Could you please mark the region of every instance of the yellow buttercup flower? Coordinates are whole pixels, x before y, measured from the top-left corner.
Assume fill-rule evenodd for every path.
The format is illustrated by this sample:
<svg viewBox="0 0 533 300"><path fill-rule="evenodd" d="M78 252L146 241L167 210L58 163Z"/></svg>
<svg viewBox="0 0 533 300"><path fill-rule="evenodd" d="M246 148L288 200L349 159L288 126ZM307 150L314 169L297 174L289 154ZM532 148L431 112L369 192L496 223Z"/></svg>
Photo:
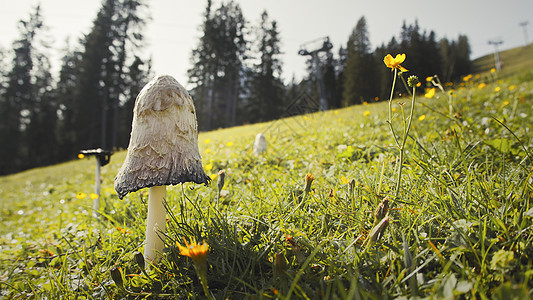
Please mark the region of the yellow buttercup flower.
<svg viewBox="0 0 533 300"><path fill-rule="evenodd" d="M433 76L430 76L426 77L426 82L431 82L433 80Z"/></svg>
<svg viewBox="0 0 533 300"><path fill-rule="evenodd" d="M419 116L418 120L421 121L423 121L426 117L426 115L422 115L420 116Z"/></svg>
<svg viewBox="0 0 533 300"><path fill-rule="evenodd" d="M463 81L465 81L465 82L470 80L472 78L472 74L470 74L468 75L463 77Z"/></svg>
<svg viewBox="0 0 533 300"><path fill-rule="evenodd" d="M371 114L370 111L366 110L363 114L366 118L367 117Z"/></svg>
<svg viewBox="0 0 533 300"><path fill-rule="evenodd" d="M207 139L204 141L206 145L207 144L208 144L212 141L209 139Z"/></svg>
<svg viewBox="0 0 533 300"><path fill-rule="evenodd" d="M99 195L95 193L91 193L90 196L91 199L93 200L99 198Z"/></svg>
<svg viewBox="0 0 533 300"><path fill-rule="evenodd" d="M228 142L227 141L226 146L231 147L233 144L233 142Z"/></svg>
<svg viewBox="0 0 533 300"><path fill-rule="evenodd" d="M509 90L512 91L517 88L516 87L515 85L511 85L510 87L509 85Z"/></svg>
<svg viewBox="0 0 533 300"><path fill-rule="evenodd" d="M494 92L499 92L501 88L500 87L496 87L494 90Z"/></svg>
<svg viewBox="0 0 533 300"><path fill-rule="evenodd" d="M391 72L392 70L397 69L403 72L409 71L400 65L403 63L407 55L403 54L397 54L395 58L391 57L393 56L389 54L387 54L384 59L384 62L387 67L391 68Z"/></svg>
<svg viewBox="0 0 533 300"><path fill-rule="evenodd" d="M76 194L76 198L79 199L83 199L87 197L87 194L82 192L80 192Z"/></svg>
<svg viewBox="0 0 533 300"><path fill-rule="evenodd" d="M486 87L486 83L481 83L478 85L478 89L484 89L482 88Z"/></svg>
<svg viewBox="0 0 533 300"><path fill-rule="evenodd" d="M205 168L206 171L210 171L213 167L213 165L211 164L207 164L206 163Z"/></svg>
<svg viewBox="0 0 533 300"><path fill-rule="evenodd" d="M431 98L434 97L434 96L436 92L436 88L432 88L428 90L427 91L424 96L427 98Z"/></svg>
<svg viewBox="0 0 533 300"><path fill-rule="evenodd" d="M490 71L491 73L495 73L496 71L496 69L495 68L491 68Z"/></svg>
<svg viewBox="0 0 533 300"><path fill-rule="evenodd" d="M86 156L84 154L80 153L80 155L79 153L77 157L80 159L82 159Z"/></svg>

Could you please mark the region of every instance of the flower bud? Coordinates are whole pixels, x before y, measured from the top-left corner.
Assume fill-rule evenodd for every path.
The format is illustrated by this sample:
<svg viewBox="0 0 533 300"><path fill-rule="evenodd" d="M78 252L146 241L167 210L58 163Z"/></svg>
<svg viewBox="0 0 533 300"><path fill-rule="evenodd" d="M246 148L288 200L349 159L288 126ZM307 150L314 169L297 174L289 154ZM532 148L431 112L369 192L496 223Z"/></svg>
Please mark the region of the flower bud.
<svg viewBox="0 0 533 300"><path fill-rule="evenodd" d="M413 75L409 77L407 81L409 86L412 87L416 86L419 82L419 80L417 76Z"/></svg>
<svg viewBox="0 0 533 300"><path fill-rule="evenodd" d="M278 274L284 274L287 269L287 262L284 254L282 253L276 253L274 259L274 267L275 267Z"/></svg>
<svg viewBox="0 0 533 300"><path fill-rule="evenodd" d="M355 183L356 183L355 179L350 179L348 186L349 195L353 195L353 194L355 190Z"/></svg>
<svg viewBox="0 0 533 300"><path fill-rule="evenodd" d="M137 264L142 271L145 267L145 262L143 254L137 251L137 252L134 253L134 258Z"/></svg>
<svg viewBox="0 0 533 300"><path fill-rule="evenodd" d="M218 179L217 184L219 193L223 188L225 181L224 183L225 177L225 172L224 170L220 170L218 173Z"/></svg>
<svg viewBox="0 0 533 300"><path fill-rule="evenodd" d="M305 193L309 193L311 190L311 185L314 179L313 175L309 173L308 173L305 178Z"/></svg>
<svg viewBox="0 0 533 300"><path fill-rule="evenodd" d="M119 268L115 267L112 267L110 271L111 277L115 283L119 288L123 288L123 281L121 272Z"/></svg>

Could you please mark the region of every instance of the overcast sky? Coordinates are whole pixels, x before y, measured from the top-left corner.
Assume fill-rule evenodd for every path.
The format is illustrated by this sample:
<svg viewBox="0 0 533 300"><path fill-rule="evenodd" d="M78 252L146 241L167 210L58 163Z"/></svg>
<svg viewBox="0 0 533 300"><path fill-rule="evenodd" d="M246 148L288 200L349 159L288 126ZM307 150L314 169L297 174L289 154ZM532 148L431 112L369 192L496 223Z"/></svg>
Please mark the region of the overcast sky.
<svg viewBox="0 0 533 300"><path fill-rule="evenodd" d="M302 44L315 39L329 36L336 54L341 45L345 46L349 35L362 15L366 17L372 49L388 41L394 36L398 37L403 21L410 25L417 19L422 30L434 30L438 38L456 39L459 34L467 35L470 42L472 59L494 52L494 47L488 44L489 40L502 40L501 50L525 45L524 27L518 25L523 22L530 22L526 27L530 43L533 39L533 0L458 0L438 1L406 0L400 1L370 0L236 0L243 11L244 16L251 25L257 24L262 11L266 10L272 20L277 21L280 32L284 79L288 81L294 76L299 81L305 74L305 58L296 55ZM171 74L187 87L186 71L190 66L191 51L198 43L203 14L207 0L152 0L147 2L150 6L152 20L146 28L147 54L152 56L154 71L158 74ZM40 3L45 23L54 42L52 54L54 71L59 68L58 58L59 50L65 47L65 38L70 37L73 42L89 31L101 5L101 0L5 0L0 11L0 48L9 49L15 39L19 37L17 22L22 19L27 19L35 6ZM214 8L221 2L214 0Z"/></svg>

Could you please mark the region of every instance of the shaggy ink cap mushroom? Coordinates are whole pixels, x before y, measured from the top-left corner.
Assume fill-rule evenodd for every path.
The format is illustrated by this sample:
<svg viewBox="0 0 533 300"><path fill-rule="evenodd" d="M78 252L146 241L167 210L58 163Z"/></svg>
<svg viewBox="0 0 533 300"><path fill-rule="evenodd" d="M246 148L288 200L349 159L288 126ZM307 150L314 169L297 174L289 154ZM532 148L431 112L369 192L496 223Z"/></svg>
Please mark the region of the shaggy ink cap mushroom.
<svg viewBox="0 0 533 300"><path fill-rule="evenodd" d="M147 187L170 185L187 182L193 182L207 185L211 179L204 173L198 148L198 128L195 109L192 98L181 84L170 75L161 75L156 77L143 88L136 99L130 139L126 159L115 179L114 186L120 199L129 193Z"/></svg>

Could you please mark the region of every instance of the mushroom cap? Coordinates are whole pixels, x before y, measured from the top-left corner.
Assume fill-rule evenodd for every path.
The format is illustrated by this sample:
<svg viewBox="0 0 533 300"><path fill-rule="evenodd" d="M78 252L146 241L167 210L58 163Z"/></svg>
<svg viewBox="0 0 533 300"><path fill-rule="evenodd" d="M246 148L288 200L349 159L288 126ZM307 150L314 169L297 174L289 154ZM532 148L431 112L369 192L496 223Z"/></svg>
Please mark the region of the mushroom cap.
<svg viewBox="0 0 533 300"><path fill-rule="evenodd" d="M183 86L170 75L159 75L143 87L136 99L130 139L126 158L114 181L114 187L121 200L127 193L133 192L146 187L168 185L173 185L185 182L193 182L207 185L211 180L204 172L198 148L198 135L196 114L193 100Z"/></svg>
<svg viewBox="0 0 533 300"><path fill-rule="evenodd" d="M257 156L266 151L267 148L267 144L265 136L261 133L258 133L256 136L254 143L253 151L254 155L256 155Z"/></svg>

